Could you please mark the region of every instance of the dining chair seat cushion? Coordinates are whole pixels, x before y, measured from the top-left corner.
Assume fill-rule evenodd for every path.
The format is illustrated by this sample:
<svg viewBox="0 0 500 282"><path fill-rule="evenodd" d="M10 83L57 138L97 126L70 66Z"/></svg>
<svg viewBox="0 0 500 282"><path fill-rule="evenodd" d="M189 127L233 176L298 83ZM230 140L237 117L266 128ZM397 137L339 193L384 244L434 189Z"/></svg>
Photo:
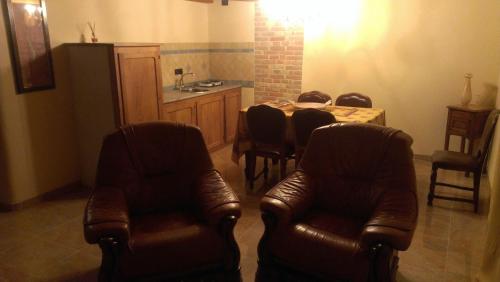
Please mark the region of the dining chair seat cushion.
<svg viewBox="0 0 500 282"><path fill-rule="evenodd" d="M282 152L286 155L292 155L294 150L293 146L289 145L290 144L285 144L284 147L269 145L271 144L256 144L255 151L257 155L262 155L260 156L268 155L279 158L281 150L285 150Z"/></svg>
<svg viewBox="0 0 500 282"><path fill-rule="evenodd" d="M432 161L433 165L443 169L449 169L463 171L471 171L475 169L478 164L477 158L474 158L473 156L458 152L450 151L435 151L432 156Z"/></svg>

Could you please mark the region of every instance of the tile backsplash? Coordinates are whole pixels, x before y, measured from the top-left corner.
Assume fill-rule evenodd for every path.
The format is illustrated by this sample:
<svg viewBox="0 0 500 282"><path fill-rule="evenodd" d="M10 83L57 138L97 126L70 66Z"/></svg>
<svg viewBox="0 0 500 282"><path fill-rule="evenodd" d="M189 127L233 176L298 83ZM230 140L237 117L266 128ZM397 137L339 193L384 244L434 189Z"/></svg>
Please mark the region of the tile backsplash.
<svg viewBox="0 0 500 282"><path fill-rule="evenodd" d="M193 72L197 76L186 76L184 79L186 83L210 79L216 79L230 81L237 81L246 87L253 87L254 75L254 43L250 42L239 42L235 43L166 43L161 45L161 60L163 73L162 76L164 88L170 88L174 86L176 77L173 71L177 68L183 68L184 72Z"/></svg>

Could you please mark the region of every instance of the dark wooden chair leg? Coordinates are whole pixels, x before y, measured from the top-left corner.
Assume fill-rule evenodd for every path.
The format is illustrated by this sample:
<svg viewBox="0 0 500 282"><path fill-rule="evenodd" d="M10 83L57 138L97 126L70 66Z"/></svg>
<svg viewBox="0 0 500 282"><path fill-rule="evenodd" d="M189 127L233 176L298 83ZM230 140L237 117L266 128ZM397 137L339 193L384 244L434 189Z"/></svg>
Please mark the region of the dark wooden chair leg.
<svg viewBox="0 0 500 282"><path fill-rule="evenodd" d="M434 194L435 190L435 186L437 175L437 170L438 168L433 165L431 174L430 179L430 185L429 189L427 205L432 206L433 202Z"/></svg>
<svg viewBox="0 0 500 282"><path fill-rule="evenodd" d="M269 172L268 163L268 158L266 158L268 157L264 158L264 170L263 168L264 179L266 179L267 181L268 177L268 170Z"/></svg>
<svg viewBox="0 0 500 282"><path fill-rule="evenodd" d="M250 151L247 151L244 153L245 157L245 167L244 171L246 179L249 180L251 176L250 173Z"/></svg>
<svg viewBox="0 0 500 282"><path fill-rule="evenodd" d="M473 190L474 206L474 212L477 213L478 213L479 203L479 195L480 183L482 168L479 168L477 171L473 172L473 186L474 192Z"/></svg>
<svg viewBox="0 0 500 282"><path fill-rule="evenodd" d="M286 176L287 159L285 158L281 158L280 161L280 180L283 180Z"/></svg>
<svg viewBox="0 0 500 282"><path fill-rule="evenodd" d="M301 152L297 150L295 153L295 168L297 168L299 163L300 163L301 157L302 157L302 153Z"/></svg>
<svg viewBox="0 0 500 282"><path fill-rule="evenodd" d="M254 182L255 178L256 160L256 156L254 152L248 152L245 156L249 159L247 163L248 167L248 179L250 183L250 188L253 189Z"/></svg>

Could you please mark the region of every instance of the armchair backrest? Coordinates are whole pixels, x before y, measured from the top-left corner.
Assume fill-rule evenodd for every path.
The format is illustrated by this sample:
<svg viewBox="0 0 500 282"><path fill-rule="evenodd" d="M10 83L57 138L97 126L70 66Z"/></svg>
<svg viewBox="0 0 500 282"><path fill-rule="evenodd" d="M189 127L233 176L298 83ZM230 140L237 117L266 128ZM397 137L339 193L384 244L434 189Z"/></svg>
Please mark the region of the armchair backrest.
<svg viewBox="0 0 500 282"><path fill-rule="evenodd" d="M300 167L311 177L315 194L315 205L319 208L362 218L368 218L373 211L381 195L392 188L399 191L415 193L416 181L411 147L412 141L411 137L399 130L371 124L348 124L336 123L316 129L312 134L301 162Z"/></svg>
<svg viewBox="0 0 500 282"><path fill-rule="evenodd" d="M358 93L352 92L354 93L349 93L343 94L337 97L335 104L337 106L346 106L355 107L372 108L372 102L371 98L365 95Z"/></svg>
<svg viewBox="0 0 500 282"><path fill-rule="evenodd" d="M175 210L189 206L192 187L197 176L202 172L214 168L199 129L188 125L164 122L151 122L126 126L106 137L101 150L96 179L96 188L111 186L119 188L123 190L128 203L131 214L141 214L161 210Z"/></svg>

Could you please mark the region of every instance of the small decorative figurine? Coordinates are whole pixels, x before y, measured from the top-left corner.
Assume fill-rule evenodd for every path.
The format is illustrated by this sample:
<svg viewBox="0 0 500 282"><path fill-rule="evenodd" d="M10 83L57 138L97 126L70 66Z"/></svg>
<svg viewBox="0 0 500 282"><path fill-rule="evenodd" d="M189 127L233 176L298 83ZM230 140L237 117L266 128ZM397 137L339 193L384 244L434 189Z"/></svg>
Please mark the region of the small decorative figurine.
<svg viewBox="0 0 500 282"><path fill-rule="evenodd" d="M98 41L98 40L95 33L95 21L92 25L89 21L88 24L88 25L91 31L91 39L92 43L97 43Z"/></svg>

